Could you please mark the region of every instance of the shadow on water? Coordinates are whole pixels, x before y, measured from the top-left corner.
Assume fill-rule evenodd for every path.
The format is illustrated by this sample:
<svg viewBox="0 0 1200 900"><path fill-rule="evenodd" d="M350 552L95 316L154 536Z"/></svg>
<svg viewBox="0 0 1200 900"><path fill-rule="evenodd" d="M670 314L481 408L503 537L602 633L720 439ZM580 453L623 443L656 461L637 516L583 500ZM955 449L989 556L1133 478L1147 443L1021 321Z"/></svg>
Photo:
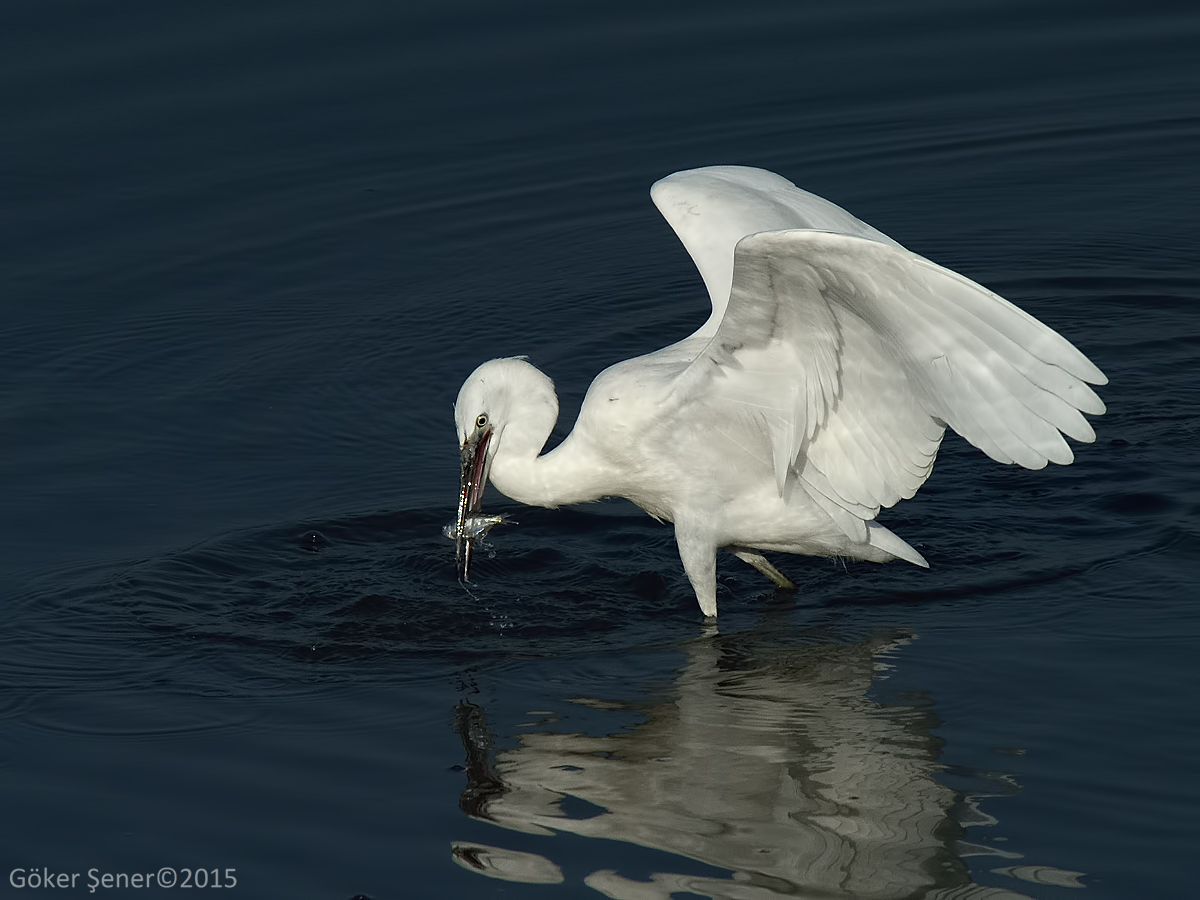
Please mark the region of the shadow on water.
<svg viewBox="0 0 1200 900"><path fill-rule="evenodd" d="M1019 790L1005 773L953 771L938 761L943 742L934 732L941 723L926 697L879 703L871 691L915 634L894 630L851 641L835 640L827 630L802 629L778 621L732 635L709 632L680 646L686 660L660 699L631 704L583 696L570 701L609 714L639 713L641 721L599 734L542 730L520 733L509 748L489 730L487 709L468 701L459 704L455 723L467 755L460 807L469 817L535 838L452 842L451 856L460 866L488 877L514 882L550 884L568 882L576 869L585 884L605 896L622 900L666 900L678 894L746 900L791 896L997 900L1025 895L974 883L966 858L985 856L992 873L1041 884L1078 887L1081 873L1015 862L1020 855L966 842L967 828L994 825L997 820L977 807L980 799ZM631 875L628 845L657 851L650 868ZM592 840L581 850L560 840L564 834Z"/></svg>

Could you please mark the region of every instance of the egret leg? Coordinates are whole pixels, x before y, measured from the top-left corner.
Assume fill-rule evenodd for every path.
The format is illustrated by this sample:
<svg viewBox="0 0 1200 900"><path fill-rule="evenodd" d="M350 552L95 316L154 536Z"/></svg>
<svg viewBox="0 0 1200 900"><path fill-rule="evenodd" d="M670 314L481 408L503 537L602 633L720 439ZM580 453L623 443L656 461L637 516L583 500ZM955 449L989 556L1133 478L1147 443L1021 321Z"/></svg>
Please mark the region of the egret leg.
<svg viewBox="0 0 1200 900"><path fill-rule="evenodd" d="M702 612L707 618L715 618L717 614L716 585L716 547L714 542L705 538L701 532L681 527L677 522L676 529L676 538L680 556L683 566L695 593Z"/></svg>
<svg viewBox="0 0 1200 900"><path fill-rule="evenodd" d="M734 555L754 568L773 582L777 587L787 590L796 590L796 585L771 564L767 559L760 554L747 550L730 548Z"/></svg>

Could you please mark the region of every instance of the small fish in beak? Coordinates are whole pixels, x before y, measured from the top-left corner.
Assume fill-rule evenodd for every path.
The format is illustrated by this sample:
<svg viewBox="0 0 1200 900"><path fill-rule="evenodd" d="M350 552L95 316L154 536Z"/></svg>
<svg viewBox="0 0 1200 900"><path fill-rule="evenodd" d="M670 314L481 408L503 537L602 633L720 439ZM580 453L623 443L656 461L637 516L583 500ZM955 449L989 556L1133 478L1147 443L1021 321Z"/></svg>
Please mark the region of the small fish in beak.
<svg viewBox="0 0 1200 900"><path fill-rule="evenodd" d="M479 540L485 537L492 527L501 524L516 524L509 514L481 515L468 516L460 531L457 522L452 522L443 527L443 535L452 540L457 540L460 536L469 540Z"/></svg>
<svg viewBox="0 0 1200 900"><path fill-rule="evenodd" d="M461 526L457 522L452 522L443 527L443 533L448 539L455 540L458 547L457 561L459 578L463 581L468 581L470 561L474 542L483 540L493 527L500 524L509 524L514 521L506 514L468 516Z"/></svg>
<svg viewBox="0 0 1200 900"><path fill-rule="evenodd" d="M482 538L495 525L505 520L503 516L479 516L488 473L488 446L493 433L491 426L484 424L467 437L462 446L461 455L460 490L456 520L443 530L446 536L456 541L456 562L459 580L468 581L471 557L474 541Z"/></svg>

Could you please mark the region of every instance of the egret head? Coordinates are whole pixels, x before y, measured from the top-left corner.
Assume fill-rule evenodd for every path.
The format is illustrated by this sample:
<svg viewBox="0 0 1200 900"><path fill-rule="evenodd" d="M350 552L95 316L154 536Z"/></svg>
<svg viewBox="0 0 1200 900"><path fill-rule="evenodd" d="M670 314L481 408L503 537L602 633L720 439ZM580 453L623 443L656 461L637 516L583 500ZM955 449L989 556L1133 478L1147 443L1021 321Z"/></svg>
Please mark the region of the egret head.
<svg viewBox="0 0 1200 900"><path fill-rule="evenodd" d="M455 417L461 451L461 474L456 530L457 557L460 577L467 580L472 540L464 535L465 520L480 513L484 491L493 461L508 430L509 451L525 450L529 435L542 434L532 451L535 456L547 438L557 418L557 400L551 380L522 358L503 358L489 361L478 367L463 384L455 404Z"/></svg>

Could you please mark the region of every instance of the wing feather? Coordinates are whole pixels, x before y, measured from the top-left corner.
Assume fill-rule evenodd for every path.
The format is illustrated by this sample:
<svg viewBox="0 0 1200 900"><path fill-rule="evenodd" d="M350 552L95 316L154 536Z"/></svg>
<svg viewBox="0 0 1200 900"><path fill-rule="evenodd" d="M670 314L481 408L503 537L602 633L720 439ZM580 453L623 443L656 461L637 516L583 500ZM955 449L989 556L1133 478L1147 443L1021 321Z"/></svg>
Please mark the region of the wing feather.
<svg viewBox="0 0 1200 900"><path fill-rule="evenodd" d="M1079 350L1041 322L980 285L911 252L843 210L771 173L734 166L679 172L654 185L651 196L696 261L713 301L713 317L693 336L703 348L675 379L671 394L681 403L699 400L715 412L729 409L729 418L767 430L777 489L786 500L799 491L828 513L853 540L867 540L866 524L883 508L914 495L928 477L947 425L995 460L1035 468L1074 460L1063 434L1085 443L1096 437L1084 414L1102 415L1105 406L1088 384L1106 384L1106 377Z"/></svg>
<svg viewBox="0 0 1200 900"><path fill-rule="evenodd" d="M946 424L997 461L1034 469L1074 459L1062 433L1083 441L1095 438L1082 413L1098 408L1099 400L1074 372L1099 380L1104 377L1060 336L993 293L900 247L851 236L800 230L748 235L737 244L730 298L724 318L706 348L676 382L676 391L709 391L713 397L753 397L776 412L763 420L771 431L776 479L784 496L790 475L824 508L831 502L864 520L914 493L928 476Z"/></svg>
<svg viewBox="0 0 1200 900"><path fill-rule="evenodd" d="M762 169L737 166L717 166L677 172L653 184L650 197L690 253L706 285L714 311L698 334L712 334L723 318L732 283L734 246L744 236L759 232L788 229L821 230L853 235L899 247L893 240L830 201L803 190L781 176Z"/></svg>

